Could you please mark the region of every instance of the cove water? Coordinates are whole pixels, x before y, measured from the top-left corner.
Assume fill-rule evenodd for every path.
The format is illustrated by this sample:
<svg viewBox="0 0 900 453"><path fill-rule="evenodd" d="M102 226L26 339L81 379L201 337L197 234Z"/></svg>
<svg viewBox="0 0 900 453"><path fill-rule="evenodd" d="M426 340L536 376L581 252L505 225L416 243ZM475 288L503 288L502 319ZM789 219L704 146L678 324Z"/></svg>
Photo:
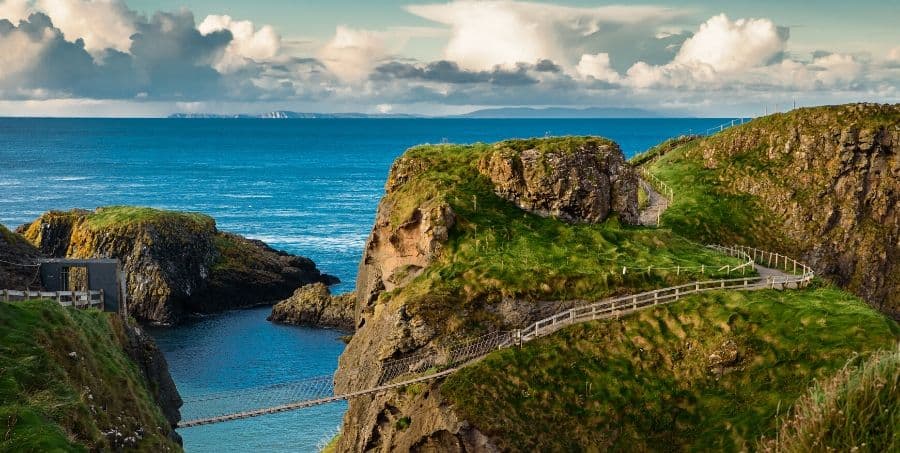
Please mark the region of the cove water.
<svg viewBox="0 0 900 453"><path fill-rule="evenodd" d="M721 124L725 119L329 119L300 120L208 119L0 119L0 223L13 227L31 221L45 211L122 204L203 212L214 216L220 229L262 240L279 249L313 258L321 270L342 279L335 292L352 290L356 269L390 165L405 149L416 144L450 142L461 143L566 134L599 135L616 140L629 156L671 137ZM274 325L266 321L268 307L212 315L174 328L151 330L169 361L170 371L183 397L258 386L332 373L344 346L337 331ZM339 403L292 412L181 430L187 452L313 452L335 434L346 406Z"/></svg>

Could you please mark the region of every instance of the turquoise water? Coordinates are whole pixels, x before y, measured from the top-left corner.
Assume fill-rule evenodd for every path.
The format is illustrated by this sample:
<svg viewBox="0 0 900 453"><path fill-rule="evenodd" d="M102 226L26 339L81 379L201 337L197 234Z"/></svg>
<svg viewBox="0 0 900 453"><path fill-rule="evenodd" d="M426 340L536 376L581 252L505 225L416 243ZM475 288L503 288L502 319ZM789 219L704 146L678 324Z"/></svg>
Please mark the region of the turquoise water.
<svg viewBox="0 0 900 453"><path fill-rule="evenodd" d="M724 119L565 119L543 120L431 119L234 120L102 119L0 119L0 223L13 227L28 222L47 210L122 204L204 212L216 217L219 228L263 240L274 247L313 258L322 270L344 280L335 291L352 290L359 258L391 163L406 148L421 143L494 141L507 138L571 134L597 134L616 140L629 156L670 137L719 125ZM272 325L265 321L268 309L255 309L214 315L176 328L152 331L169 361L173 377L184 397L292 380L333 372L343 345L334 331ZM311 451L339 425L344 405L333 405L182 431L188 452L262 451Z"/></svg>

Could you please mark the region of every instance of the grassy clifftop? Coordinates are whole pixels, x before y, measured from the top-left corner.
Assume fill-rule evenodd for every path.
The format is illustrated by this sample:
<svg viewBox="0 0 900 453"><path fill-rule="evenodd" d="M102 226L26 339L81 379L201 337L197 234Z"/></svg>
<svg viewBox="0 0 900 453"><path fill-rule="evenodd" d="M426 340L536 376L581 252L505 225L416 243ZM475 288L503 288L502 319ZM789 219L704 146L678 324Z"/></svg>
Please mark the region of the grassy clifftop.
<svg viewBox="0 0 900 453"><path fill-rule="evenodd" d="M180 451L181 447L167 437L172 429L155 402L148 384L123 350L127 341L120 319L112 315L94 311L78 311L65 309L51 301L33 301L13 304L0 303L0 419L4 420L5 435L0 440L0 451L108 451L128 447L148 451Z"/></svg>
<svg viewBox="0 0 900 453"><path fill-rule="evenodd" d="M613 320L598 321L574 326L516 349L501 351L449 377L441 389L463 416L500 443L501 448L513 451L577 451L591 445L601 451L665 451L698 450L735 451L754 449L761 435L773 436L781 416L815 379L828 376L858 354L866 355L880 348L892 348L900 334L896 324L871 310L861 300L835 289L822 288L788 292L766 291L743 293L718 292L692 296L676 303Z"/></svg>
<svg viewBox="0 0 900 453"><path fill-rule="evenodd" d="M401 298L413 312L425 314L439 325L456 326L472 316L471 310L498 302L504 297L534 300L588 300L720 275L715 270L726 264L739 264L738 260L726 257L664 230L622 226L615 217L596 225L572 224L527 213L495 194L491 182L477 171L479 160L498 149L522 149L578 146L587 140L606 140L598 138L571 137L563 139L500 142L496 145L435 145L412 148L405 153L395 167L407 169L393 174L388 186L397 185L386 195L387 203L392 206L391 223L398 227L424 206L446 205L454 212L455 222L441 255L407 286L381 296L386 300ZM693 269L676 271L677 267ZM701 274L700 266L708 268Z"/></svg>

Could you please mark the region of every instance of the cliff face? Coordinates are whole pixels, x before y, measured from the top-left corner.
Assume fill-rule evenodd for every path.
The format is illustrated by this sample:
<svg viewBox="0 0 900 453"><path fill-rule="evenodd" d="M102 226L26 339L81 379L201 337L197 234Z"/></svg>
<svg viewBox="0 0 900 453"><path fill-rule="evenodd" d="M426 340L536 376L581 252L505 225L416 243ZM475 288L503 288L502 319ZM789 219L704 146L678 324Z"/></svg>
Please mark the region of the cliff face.
<svg viewBox="0 0 900 453"><path fill-rule="evenodd" d="M498 144L494 151L480 161L479 170L493 182L497 195L510 201L524 210L543 216L550 216L569 222L597 223L603 221L613 212L618 213L622 222L634 225L638 220L637 194L638 180L635 172L625 161L623 154L616 143L598 138L591 138L571 147L559 147L556 142L567 139L531 141L511 141Z"/></svg>
<svg viewBox="0 0 900 453"><path fill-rule="evenodd" d="M80 258L106 257L119 259L127 278L129 314L142 321L166 324L176 323L191 312L209 312L275 301L287 297L299 286L318 281L333 281L330 277L320 273L311 260L278 252L261 243L218 231L212 218L197 214L185 214L141 208L111 207L90 211L48 212L31 224L20 227L20 232L41 251L49 256Z"/></svg>
<svg viewBox="0 0 900 453"><path fill-rule="evenodd" d="M373 228L367 241L359 267L356 288L357 302L354 315L357 328L372 310L380 293L403 286L421 273L440 252L456 219L454 212L447 203L439 199L424 200L412 207L401 205L406 202L400 190L405 184L425 169L424 162L416 158L401 157L392 166L386 185L386 194L379 204Z"/></svg>
<svg viewBox="0 0 900 453"><path fill-rule="evenodd" d="M125 321L122 326L123 337L121 341L123 350L137 366L140 372L146 381L149 390L154 400L173 429L169 435L170 439L180 444L182 438L173 430L181 419L180 409L183 403L175 384L169 372L168 365L163 354L159 349L154 340L137 325Z"/></svg>
<svg viewBox="0 0 900 453"><path fill-rule="evenodd" d="M271 314L267 319L272 322L288 324L337 328L343 330L353 330L356 298L354 293L348 293L332 296L328 287L321 283L314 283L297 289L291 297L274 305Z"/></svg>
<svg viewBox="0 0 900 453"><path fill-rule="evenodd" d="M797 110L756 120L700 142L698 146L685 148L685 157L701 161L705 168L717 173L719 181L729 192L750 194L756 197L784 223L780 229L791 242L785 251L794 254L811 265L815 270L868 301L874 306L896 317L900 315L900 105L862 104Z"/></svg>
<svg viewBox="0 0 900 453"><path fill-rule="evenodd" d="M465 253L483 256L489 242L499 250L518 240L517 233L533 234L535 228L557 229L562 223L525 214L522 209L543 217L550 216L576 223L597 223L616 211L624 221L636 217L636 179L615 144L601 139L574 138L499 143L495 145L425 147L408 150L392 167L372 231L364 251L357 283L357 330L341 358L336 377L336 392L345 392L377 386L382 361L439 349L475 331L529 321L552 303L517 304L512 297L500 297L504 289L481 286L499 284L494 277L476 278ZM338 451L495 451L492 441L458 414L441 394L440 383L426 382L405 389L352 398L345 416ZM524 284L539 292L552 290L534 279Z"/></svg>
<svg viewBox="0 0 900 453"><path fill-rule="evenodd" d="M34 290L40 288L40 278L38 268L33 266L24 266L20 264L33 264L41 257L41 253L32 245L21 236L0 225L0 289L11 289L20 290L29 289Z"/></svg>

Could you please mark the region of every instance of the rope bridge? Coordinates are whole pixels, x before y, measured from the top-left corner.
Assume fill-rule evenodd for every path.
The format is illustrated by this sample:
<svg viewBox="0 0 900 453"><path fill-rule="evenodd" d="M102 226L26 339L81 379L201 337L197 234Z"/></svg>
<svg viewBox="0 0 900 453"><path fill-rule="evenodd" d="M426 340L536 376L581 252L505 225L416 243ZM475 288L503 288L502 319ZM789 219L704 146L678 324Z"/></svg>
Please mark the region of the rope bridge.
<svg viewBox="0 0 900 453"><path fill-rule="evenodd" d="M759 276L701 281L630 295L605 299L598 302L569 309L538 321L522 329L511 331L499 331L448 345L435 351L424 352L382 362L377 370L373 370L369 375L377 373L379 378L375 387L334 395L334 376L330 375L307 378L302 380L260 387L203 395L186 399L181 412L186 420L177 424L180 429L289 411L353 398L444 377L493 351L514 346L548 335L566 326L591 320L614 318L650 307L673 302L689 295L712 290L743 290L799 288L807 285L814 276L813 270L804 264L786 256L749 247L739 246L728 247L708 246L724 254L747 260L738 267L755 266L760 272Z"/></svg>

